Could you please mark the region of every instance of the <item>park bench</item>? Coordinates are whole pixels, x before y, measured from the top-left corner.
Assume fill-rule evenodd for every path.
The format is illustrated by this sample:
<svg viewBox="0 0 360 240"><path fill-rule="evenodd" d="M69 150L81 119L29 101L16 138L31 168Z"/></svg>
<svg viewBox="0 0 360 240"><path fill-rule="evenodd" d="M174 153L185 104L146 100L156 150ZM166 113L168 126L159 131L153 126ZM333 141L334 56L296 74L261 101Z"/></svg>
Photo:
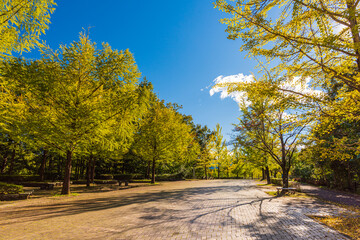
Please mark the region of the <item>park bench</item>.
<svg viewBox="0 0 360 240"><path fill-rule="evenodd" d="M121 186L122 186L123 181L124 182L126 187L127 185L128 187L129 181L125 180L119 180L118 182L120 187Z"/></svg>
<svg viewBox="0 0 360 240"><path fill-rule="evenodd" d="M282 190L288 191L291 195L291 193L294 194L296 190L296 188L288 187L289 188L277 187L277 195L279 195Z"/></svg>
<svg viewBox="0 0 360 240"><path fill-rule="evenodd" d="M41 190L53 190L55 185L54 183L49 183L33 182L24 182L19 184L22 185L26 187L40 187Z"/></svg>

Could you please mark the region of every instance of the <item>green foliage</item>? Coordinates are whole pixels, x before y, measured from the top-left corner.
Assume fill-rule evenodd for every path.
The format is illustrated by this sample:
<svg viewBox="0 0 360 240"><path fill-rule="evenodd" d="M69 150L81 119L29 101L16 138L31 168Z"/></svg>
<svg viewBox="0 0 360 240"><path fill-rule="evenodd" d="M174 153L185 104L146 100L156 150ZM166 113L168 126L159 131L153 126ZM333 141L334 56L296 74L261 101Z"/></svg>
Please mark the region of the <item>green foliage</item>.
<svg viewBox="0 0 360 240"><path fill-rule="evenodd" d="M13 51L21 52L24 51L28 51L39 43L39 35L44 34L50 23L50 15L54 10L55 2L52 0L33 0L29 1L17 0L1 0L0 3L0 44L0 57L3 57L11 55Z"/></svg>
<svg viewBox="0 0 360 240"><path fill-rule="evenodd" d="M128 50L118 51L111 49L109 45L103 44L101 49L96 49L96 45L90 41L87 36L81 35L80 40L68 46L61 46L59 52L44 48L41 60L29 61L22 59L14 59L6 61L2 67L5 94L8 100L4 106L6 111L1 120L6 131L13 132L9 125L21 130L18 134L25 143L50 147L59 151L67 156L65 175L64 193L68 194L71 165L73 155L86 153L90 155L94 153L105 155L110 151L117 150L117 155L124 154L131 145L138 120L146 109L146 105L143 101L149 86L138 84L138 79L140 75L132 55Z"/></svg>
<svg viewBox="0 0 360 240"><path fill-rule="evenodd" d="M185 121L184 116L176 112L172 104L168 104L166 105L155 98L147 115L141 123L140 130L136 138L133 148L137 155L146 161L152 162L152 182L155 182L155 169L159 163L166 164L178 161L185 161L188 157L189 152L193 148L195 143L191 126Z"/></svg>
<svg viewBox="0 0 360 240"><path fill-rule="evenodd" d="M278 186L282 186L282 178L271 178L271 183Z"/></svg>
<svg viewBox="0 0 360 240"><path fill-rule="evenodd" d="M308 165L301 162L297 162L294 166L294 168L292 172L292 176L303 179L310 179L312 177L313 173L313 168L315 168L311 165Z"/></svg>
<svg viewBox="0 0 360 240"><path fill-rule="evenodd" d="M129 181L133 179L133 175L131 174L114 174L113 177L115 180L125 181Z"/></svg>
<svg viewBox="0 0 360 240"><path fill-rule="evenodd" d="M172 174L167 174L157 175L156 178L157 181L174 181L185 180L184 175L184 173L180 172L182 173Z"/></svg>
<svg viewBox="0 0 360 240"><path fill-rule="evenodd" d="M13 184L9 184L1 182L0 183L0 194L15 194L22 193L23 191L23 186Z"/></svg>

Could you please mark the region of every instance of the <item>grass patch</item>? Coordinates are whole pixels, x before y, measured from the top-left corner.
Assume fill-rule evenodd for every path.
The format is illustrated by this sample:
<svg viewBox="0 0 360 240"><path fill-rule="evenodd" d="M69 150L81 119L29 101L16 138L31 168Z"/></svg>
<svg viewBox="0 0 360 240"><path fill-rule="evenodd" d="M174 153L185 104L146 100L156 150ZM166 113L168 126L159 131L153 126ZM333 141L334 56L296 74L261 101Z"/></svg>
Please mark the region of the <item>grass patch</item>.
<svg viewBox="0 0 360 240"><path fill-rule="evenodd" d="M273 196L277 196L277 191L265 191L265 193L267 193L269 195Z"/></svg>
<svg viewBox="0 0 360 240"><path fill-rule="evenodd" d="M277 186L271 183L270 184L264 183L260 183L256 185L259 186Z"/></svg>
<svg viewBox="0 0 360 240"><path fill-rule="evenodd" d="M337 203L320 199L318 200L320 200L327 203L339 206L348 210L347 212L342 214L339 216L328 216L322 217L310 215L308 216L336 230L344 234L349 236L353 239L355 239L360 240L360 208L358 207L351 206Z"/></svg>
<svg viewBox="0 0 360 240"><path fill-rule="evenodd" d="M293 194L291 194L288 192L283 195L281 196L284 197L292 197L305 198L309 198L311 197L306 194L301 192L296 192ZM277 191L266 191L264 192L272 196L276 196L274 197L278 196L277 193Z"/></svg>
<svg viewBox="0 0 360 240"><path fill-rule="evenodd" d="M159 185L161 183L156 182L154 183L148 183L148 185Z"/></svg>
<svg viewBox="0 0 360 240"><path fill-rule="evenodd" d="M62 197L73 196L77 196L80 194L78 193L71 193L68 195L63 195L59 193L56 193L52 196L55 197Z"/></svg>

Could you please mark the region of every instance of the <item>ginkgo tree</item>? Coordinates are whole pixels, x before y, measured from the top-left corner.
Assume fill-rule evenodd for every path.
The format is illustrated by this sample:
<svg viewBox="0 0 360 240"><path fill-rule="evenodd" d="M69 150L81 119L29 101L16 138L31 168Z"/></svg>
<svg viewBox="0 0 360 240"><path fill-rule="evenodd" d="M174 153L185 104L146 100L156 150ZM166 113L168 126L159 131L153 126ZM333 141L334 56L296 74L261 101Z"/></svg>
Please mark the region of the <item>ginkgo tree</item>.
<svg viewBox="0 0 360 240"><path fill-rule="evenodd" d="M223 138L222 131L222 127L218 124L217 124L210 139L210 144L209 142L211 160L212 160L211 164L213 168L217 169L217 177L220 178L220 174L222 166L226 161L228 156L228 151L226 146L226 142Z"/></svg>
<svg viewBox="0 0 360 240"><path fill-rule="evenodd" d="M228 26L226 30L229 39L242 39L242 45L240 50L247 52L248 57L262 60L270 61L273 67L269 70L279 76L275 82L280 82L284 84L268 84L269 88L277 88L286 95L293 95L304 103L308 101L312 116L317 118L324 123L325 128L320 127L318 133L325 135L337 128L339 122L344 122L358 124L360 113L359 105L360 95L360 17L359 13L360 2L355 0L333 0L329 1L321 0L238 0L234 1L218 0L214 3L216 8L229 14L231 16L220 21ZM334 99L326 94L314 94L314 91L299 91L295 88L284 88L284 85L311 85L312 89L325 89L337 85L337 93ZM340 148L348 148L360 147L359 141L350 141L346 138L338 136L336 141Z"/></svg>
<svg viewBox="0 0 360 240"><path fill-rule="evenodd" d="M7 93L15 99L8 107L17 106L22 110L22 114L14 114L2 121L16 122L20 125L29 141L34 139L60 151L66 155L65 172L62 194L70 194L70 179L73 156L81 145L93 143L108 144L115 144L114 149L124 144L123 140L131 137L134 133L133 128L129 127L141 117L139 107L142 103L142 97L145 90L138 84L139 72L132 55L128 50L122 51L113 50L109 45L103 44L101 48L97 49L95 43L91 42L87 35L81 34L80 40L69 45L62 45L57 52L47 48L42 50L42 59L33 61L27 61L23 59L13 59L6 62L2 65L3 78L8 83L4 85ZM108 138L116 125L119 130L116 137L119 141L109 143Z"/></svg>
<svg viewBox="0 0 360 240"><path fill-rule="evenodd" d="M163 101L159 101L156 97L152 103L148 113L144 119L136 138L134 148L137 154L147 161L151 162L151 183L155 183L155 177L157 165L161 163L181 160L187 153L189 146L195 143L191 127L184 121L183 116L175 111L172 105L169 104L165 105Z"/></svg>
<svg viewBox="0 0 360 240"><path fill-rule="evenodd" d="M208 169L210 166L211 160L210 149L211 151L211 146L210 146L213 133L205 124L205 126L197 125L196 128L196 134L195 138L199 146L199 154L197 159L197 163L200 167L204 169L204 178L208 180Z"/></svg>
<svg viewBox="0 0 360 240"><path fill-rule="evenodd" d="M240 109L242 113L236 126L238 133L238 138L239 144L249 146L269 156L281 167L282 171L283 187L288 188L288 175L293 162L294 154L303 140L302 136L312 118L306 118L306 111L302 114L301 106L294 104L291 98L280 98L272 91L267 92L261 91L264 82L268 76L264 76L264 78L259 80L254 77L252 81L245 82L235 82L224 84L215 85L214 87L228 87L229 93L234 92L241 92L242 100L239 105ZM296 114L291 113L296 112Z"/></svg>
<svg viewBox="0 0 360 240"><path fill-rule="evenodd" d="M39 36L45 33L49 26L50 22L50 15L55 9L55 4L54 0L0 0L0 57L2 58L10 55L15 51L19 52L23 51L27 51L35 47L39 42Z"/></svg>

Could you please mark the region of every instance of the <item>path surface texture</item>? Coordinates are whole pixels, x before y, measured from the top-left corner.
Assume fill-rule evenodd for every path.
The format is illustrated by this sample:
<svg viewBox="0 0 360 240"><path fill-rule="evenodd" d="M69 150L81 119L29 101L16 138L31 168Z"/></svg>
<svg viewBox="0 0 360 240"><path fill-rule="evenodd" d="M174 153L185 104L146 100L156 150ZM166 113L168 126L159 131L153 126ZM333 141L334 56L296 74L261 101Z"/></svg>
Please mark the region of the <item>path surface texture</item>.
<svg viewBox="0 0 360 240"><path fill-rule="evenodd" d="M319 187L308 185L301 185L301 188L302 192L306 193L312 196L314 196L320 198L324 200L331 201L337 203L343 204L356 207L360 207L360 196L356 194L348 193L340 191L325 189Z"/></svg>
<svg viewBox="0 0 360 240"><path fill-rule="evenodd" d="M0 205L0 239L139 239L347 239L345 236L309 218L307 214L323 215L340 211L338 207L326 204L310 198L297 199L286 197L277 198L271 197L256 187L256 182L249 180L213 180L209 181L192 181L170 182L154 186L107 192L83 194L71 197L56 197L30 200Z"/></svg>

